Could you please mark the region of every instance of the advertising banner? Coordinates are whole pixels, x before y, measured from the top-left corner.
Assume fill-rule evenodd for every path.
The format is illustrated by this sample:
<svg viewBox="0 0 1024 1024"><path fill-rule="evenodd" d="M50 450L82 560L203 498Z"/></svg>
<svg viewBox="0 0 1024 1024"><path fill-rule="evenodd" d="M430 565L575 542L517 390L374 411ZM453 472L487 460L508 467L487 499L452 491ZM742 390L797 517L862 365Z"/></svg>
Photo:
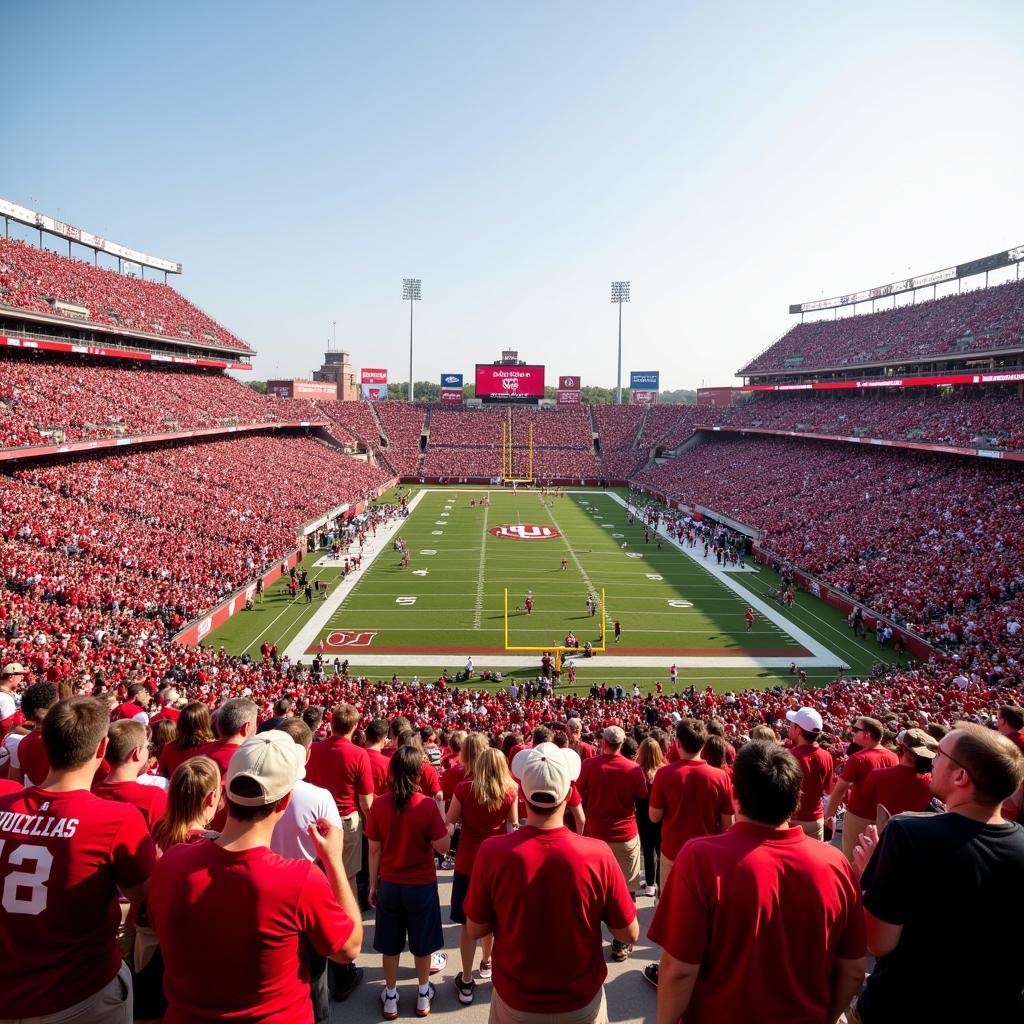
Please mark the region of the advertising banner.
<svg viewBox="0 0 1024 1024"><path fill-rule="evenodd" d="M657 392L660 388L660 371L631 371L630 376L630 390L651 391Z"/></svg>
<svg viewBox="0 0 1024 1024"><path fill-rule="evenodd" d="M461 389L464 385L463 374L443 373L440 379L440 385L442 389Z"/></svg>
<svg viewBox="0 0 1024 1024"><path fill-rule="evenodd" d="M376 384L362 383L362 394L363 398L371 401L379 401L386 400L388 396L388 389L386 383L380 385Z"/></svg>
<svg viewBox="0 0 1024 1024"><path fill-rule="evenodd" d="M462 404L464 400L464 393L462 388L453 389L443 388L440 393L440 399L442 403L449 404Z"/></svg>
<svg viewBox="0 0 1024 1024"><path fill-rule="evenodd" d="M577 376L559 376L558 389L567 391L580 390L581 386L581 378Z"/></svg>
<svg viewBox="0 0 1024 1024"><path fill-rule="evenodd" d="M386 369L374 368L363 368L361 371L360 383L364 385L369 384L387 384L388 380L388 374Z"/></svg>
<svg viewBox="0 0 1024 1024"><path fill-rule="evenodd" d="M657 403L658 391L641 391L633 390L631 393L631 404L642 405L652 405Z"/></svg>
<svg viewBox="0 0 1024 1024"><path fill-rule="evenodd" d="M577 390L563 390L559 389L557 392L557 405L581 404L581 391Z"/></svg>
<svg viewBox="0 0 1024 1024"><path fill-rule="evenodd" d="M508 366L488 364L477 364L476 369L476 397L485 402L537 402L544 396L544 366Z"/></svg>

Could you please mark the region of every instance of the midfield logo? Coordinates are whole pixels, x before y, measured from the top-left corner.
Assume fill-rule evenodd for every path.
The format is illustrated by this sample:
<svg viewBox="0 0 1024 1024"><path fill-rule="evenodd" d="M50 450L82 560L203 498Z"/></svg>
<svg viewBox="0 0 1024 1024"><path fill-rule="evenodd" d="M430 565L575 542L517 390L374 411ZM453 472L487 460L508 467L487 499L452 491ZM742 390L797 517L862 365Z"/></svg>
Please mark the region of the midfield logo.
<svg viewBox="0 0 1024 1024"><path fill-rule="evenodd" d="M555 528L550 526L540 526L529 524L504 524L490 529L489 533L497 538L523 540L544 540L557 538L561 536L559 531Z"/></svg>
<svg viewBox="0 0 1024 1024"><path fill-rule="evenodd" d="M357 631L353 630L333 630L327 635L325 643L327 648L356 647L366 648L370 646L373 639L378 633L374 630Z"/></svg>

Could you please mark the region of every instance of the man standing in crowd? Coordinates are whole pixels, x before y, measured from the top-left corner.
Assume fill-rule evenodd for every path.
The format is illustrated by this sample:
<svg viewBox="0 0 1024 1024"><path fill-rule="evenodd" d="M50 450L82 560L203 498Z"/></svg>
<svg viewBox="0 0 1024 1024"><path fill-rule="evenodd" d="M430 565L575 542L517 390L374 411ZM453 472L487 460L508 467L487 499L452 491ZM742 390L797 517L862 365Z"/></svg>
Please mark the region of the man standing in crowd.
<svg viewBox="0 0 1024 1024"><path fill-rule="evenodd" d="M302 747L281 730L250 736L232 755L225 783L229 820L217 840L178 845L165 852L155 869L148 904L165 962L164 986L169 1005L168 1020L211 1021L226 1020L306 1021L310 1020L309 945L320 955L348 963L358 954L362 938L361 918L344 870L342 832L322 819L308 829L323 871L306 859L284 860L269 849L275 828L288 809L293 788L305 770Z"/></svg>
<svg viewBox="0 0 1024 1024"><path fill-rule="evenodd" d="M50 682L37 682L24 689L21 708L25 721L23 727L28 730L10 752L11 756L8 777L26 785L40 785L49 773L50 767L42 737L41 725L48 711L57 703L58 695L55 687ZM12 737L7 742L14 742Z"/></svg>
<svg viewBox="0 0 1024 1024"><path fill-rule="evenodd" d="M860 833L868 825L874 823L877 812L877 805L864 798L861 784L874 769L892 767L899 763L895 753L880 745L885 731L881 722L871 717L859 716L854 721L852 731L854 743L860 748L849 757L829 797L825 811L825 819L832 818L845 799L848 804L842 830L842 849L848 860L852 861L853 849Z"/></svg>
<svg viewBox="0 0 1024 1024"><path fill-rule="evenodd" d="M0 672L0 734L5 733L18 722L18 706L16 700L16 694L24 682L26 671L25 667L17 662L12 662L3 666Z"/></svg>
<svg viewBox="0 0 1024 1024"><path fill-rule="evenodd" d="M651 940L663 947L658 994L657 1024L675 1024L683 1016L687 1024L754 1021L835 1023L862 981L865 967L865 926L860 894L853 871L836 848L810 839L803 830L788 823L800 800L801 772L797 760L777 743L753 740L737 754L733 779L738 810L737 823L725 834L694 839L686 845L675 864L648 932Z"/></svg>
<svg viewBox="0 0 1024 1024"><path fill-rule="evenodd" d="M332 737L314 746L308 763L307 776L310 782L329 791L334 798L341 821L344 840L343 856L346 877L353 892L357 891L357 877L363 864L363 822L372 805L374 790L373 774L368 753L353 743L352 738L359 719L359 712L351 704L341 704L332 711ZM361 979L363 972L352 963L334 970L334 995L336 1000L345 1000Z"/></svg>
<svg viewBox="0 0 1024 1024"><path fill-rule="evenodd" d="M862 783L865 803L876 805L876 823L881 831L888 817L905 812L922 812L928 809L931 800L930 773L937 748L937 741L923 730L912 728L901 732L898 737L899 750L897 766L874 769Z"/></svg>
<svg viewBox="0 0 1024 1024"><path fill-rule="evenodd" d="M198 756L207 756L217 764L223 778L226 774L229 762L235 750L251 735L255 733L257 722L257 708L255 703L248 697L226 699L215 712L215 730L218 738L197 748L194 753Z"/></svg>
<svg viewBox="0 0 1024 1024"><path fill-rule="evenodd" d="M581 763L575 752L543 742L514 756L510 770L520 781L527 804L527 825L515 832L485 841L477 854L464 907L469 935L475 940L493 933L496 939L490 1019L497 1024L524 1024L542 1014L547 1021L565 1020L578 1024L606 1024L608 1017L603 983L607 973L602 951L602 921L620 945L628 947L640 936L634 905L621 871L606 843L572 834L562 823L571 782L579 777Z"/></svg>
<svg viewBox="0 0 1024 1024"><path fill-rule="evenodd" d="M640 843L635 811L635 801L646 797L648 792L645 775L639 765L621 755L626 733L618 726L609 726L602 733L601 754L583 761L577 786L586 816L584 834L607 843L622 872L628 891L633 892L642 870ZM621 962L631 954L632 946L614 940L612 947L612 959Z"/></svg>
<svg viewBox="0 0 1024 1024"><path fill-rule="evenodd" d="M856 1024L907 1020L1007 1022L1024 1020L1024 931L1007 920L1008 901L1024 889L1024 828L1001 818L1000 806L1024 781L1024 757L1008 738L974 724L956 722L956 727L939 741L933 763L930 789L947 807L946 813L892 817L879 839L875 827L866 828L855 850L854 866L862 871L868 947L878 960L849 1018Z"/></svg>
<svg viewBox="0 0 1024 1024"><path fill-rule="evenodd" d="M126 719L111 723L108 732L106 758L111 770L107 778L93 785L93 792L101 798L120 801L137 807L141 813L151 834L156 823L162 817L167 804L167 794L161 787L141 784L136 780L146 766L149 756L146 728L135 720Z"/></svg>
<svg viewBox="0 0 1024 1024"><path fill-rule="evenodd" d="M6 878L0 908L0 1005L5 1018L78 1022L82 1024L131 1024L133 1015L131 977L115 935L120 921L119 892L136 907L145 896L157 850L136 807L100 798L88 791L107 748L108 711L101 700L73 695L51 708L42 726L42 737L51 769L42 786L0 797L0 870Z"/></svg>
<svg viewBox="0 0 1024 1024"><path fill-rule="evenodd" d="M111 713L111 720L116 721L133 719L144 724L148 722L147 710L151 704L152 695L145 685L137 682L128 686L127 691L127 698L125 702L115 707Z"/></svg>
<svg viewBox="0 0 1024 1024"><path fill-rule="evenodd" d="M999 732L1013 742L1020 750L1024 752L1024 708L1014 705L1004 705L999 708L996 727Z"/></svg>
<svg viewBox="0 0 1024 1024"><path fill-rule="evenodd" d="M566 728L569 748L575 751L582 761L595 756L597 752L593 745L582 740L582 721L576 717L567 719Z"/></svg>
<svg viewBox="0 0 1024 1024"><path fill-rule="evenodd" d="M801 766L802 780L800 802L791 824L801 827L806 834L820 841L824 840L823 794L831 783L834 769L833 756L818 744L823 724L821 716L814 708L802 707L794 711L788 711L785 716L790 723L789 740L793 744L791 752Z"/></svg>

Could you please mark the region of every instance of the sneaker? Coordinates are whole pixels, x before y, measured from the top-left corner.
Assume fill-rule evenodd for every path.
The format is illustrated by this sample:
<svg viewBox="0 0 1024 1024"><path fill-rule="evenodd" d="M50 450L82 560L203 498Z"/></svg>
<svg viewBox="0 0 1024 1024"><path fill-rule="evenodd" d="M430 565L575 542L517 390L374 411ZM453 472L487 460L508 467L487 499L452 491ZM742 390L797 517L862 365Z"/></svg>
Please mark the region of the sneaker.
<svg viewBox="0 0 1024 1024"><path fill-rule="evenodd" d="M646 885L645 888L644 895L648 897L652 898L656 897L658 893L658 889L657 885Z"/></svg>
<svg viewBox="0 0 1024 1024"><path fill-rule="evenodd" d="M480 961L478 973L480 980L490 980L492 976L492 964L490 959Z"/></svg>
<svg viewBox="0 0 1024 1024"><path fill-rule="evenodd" d="M337 971L335 978L334 1000L340 1002L346 1000L363 979L364 969L353 964L349 964Z"/></svg>
<svg viewBox="0 0 1024 1024"><path fill-rule="evenodd" d="M646 879L641 878L637 884L637 886L633 895L640 896L644 895L647 887Z"/></svg>
<svg viewBox="0 0 1024 1024"><path fill-rule="evenodd" d="M398 1016L399 996L397 990L394 995L389 996L385 987L381 993L380 1000L382 1007L382 1015L385 1020L395 1020Z"/></svg>
<svg viewBox="0 0 1024 1024"><path fill-rule="evenodd" d="M442 869L447 870L452 870L454 867L455 861L454 857L450 855L446 855L443 860L441 865Z"/></svg>
<svg viewBox="0 0 1024 1024"><path fill-rule="evenodd" d="M416 1008L416 1017L425 1017L429 1015L431 1010L431 1004L436 992L434 984L428 982L428 991L424 993L422 990L418 990Z"/></svg>
<svg viewBox="0 0 1024 1024"><path fill-rule="evenodd" d="M622 943L617 940L613 940L611 952L611 959L615 962L623 962L631 955L633 948L633 944Z"/></svg>
<svg viewBox="0 0 1024 1024"><path fill-rule="evenodd" d="M473 1001L476 984L473 980L465 983L461 972L455 977L455 984L457 991L459 1002L465 1005L470 1005Z"/></svg>
<svg viewBox="0 0 1024 1024"><path fill-rule="evenodd" d="M644 979L654 987L658 988L659 972L659 964L655 962L647 965L643 972Z"/></svg>
<svg viewBox="0 0 1024 1024"><path fill-rule="evenodd" d="M444 970L448 962L448 954L442 951L437 951L431 955L430 969L429 970L430 975L437 974Z"/></svg>

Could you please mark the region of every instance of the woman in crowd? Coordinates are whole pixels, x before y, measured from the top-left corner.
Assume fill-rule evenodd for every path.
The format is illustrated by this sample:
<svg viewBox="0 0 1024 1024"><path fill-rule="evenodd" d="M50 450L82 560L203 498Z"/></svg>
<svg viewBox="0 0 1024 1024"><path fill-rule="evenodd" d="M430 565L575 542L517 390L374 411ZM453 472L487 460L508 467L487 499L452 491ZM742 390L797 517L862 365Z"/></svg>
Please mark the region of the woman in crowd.
<svg viewBox="0 0 1024 1024"><path fill-rule="evenodd" d="M640 743L636 760L643 771L647 782L648 795L635 801L638 828L644 867L643 880L636 895L656 896L657 892L656 880L659 876L659 870L661 843L661 821L652 824L649 815L649 793L656 773L665 763L665 757L660 744L656 738L649 736Z"/></svg>
<svg viewBox="0 0 1024 1024"><path fill-rule="evenodd" d="M435 802L422 794L418 784L424 765L424 754L420 746L409 743L398 747L391 759L389 792L374 800L365 826L369 848L369 903L376 908L374 947L382 956L385 985L381 997L383 1019L392 1020L398 1016L397 976L400 956L407 942L414 959L418 983L416 1015L428 1016L436 989L429 981L431 954L444 946L434 853L446 854L451 838Z"/></svg>
<svg viewBox="0 0 1024 1024"><path fill-rule="evenodd" d="M182 710L177 721L177 731L176 738L161 749L159 764L160 770L168 778L172 777L175 770L179 765L194 755L198 748L214 739L210 709L206 704L200 701L191 701Z"/></svg>

